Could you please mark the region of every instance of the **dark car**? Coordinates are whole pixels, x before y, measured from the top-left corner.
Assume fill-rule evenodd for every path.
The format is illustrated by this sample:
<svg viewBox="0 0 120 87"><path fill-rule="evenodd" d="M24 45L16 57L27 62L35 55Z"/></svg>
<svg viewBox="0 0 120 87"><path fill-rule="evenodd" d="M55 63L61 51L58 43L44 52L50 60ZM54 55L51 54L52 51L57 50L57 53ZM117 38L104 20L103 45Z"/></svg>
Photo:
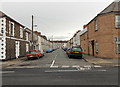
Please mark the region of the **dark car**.
<svg viewBox="0 0 120 87"><path fill-rule="evenodd" d="M67 48L66 53L67 54L68 54L71 48Z"/></svg>
<svg viewBox="0 0 120 87"><path fill-rule="evenodd" d="M67 53L69 58L73 57L82 58L83 54L82 49L81 47L72 47Z"/></svg>

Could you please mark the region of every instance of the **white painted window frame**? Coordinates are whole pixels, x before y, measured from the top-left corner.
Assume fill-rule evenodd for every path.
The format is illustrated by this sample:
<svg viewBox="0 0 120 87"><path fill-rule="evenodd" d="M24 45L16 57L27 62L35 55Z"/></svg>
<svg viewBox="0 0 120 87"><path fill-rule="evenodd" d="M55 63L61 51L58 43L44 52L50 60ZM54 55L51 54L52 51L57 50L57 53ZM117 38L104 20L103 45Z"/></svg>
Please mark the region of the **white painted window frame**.
<svg viewBox="0 0 120 87"><path fill-rule="evenodd" d="M26 39L28 42L29 39L29 35L27 31L26 33Z"/></svg>
<svg viewBox="0 0 120 87"><path fill-rule="evenodd" d="M30 51L29 50L29 44L27 42L26 47L26 52Z"/></svg>
<svg viewBox="0 0 120 87"><path fill-rule="evenodd" d="M23 27L20 26L20 38L23 38Z"/></svg>
<svg viewBox="0 0 120 87"><path fill-rule="evenodd" d="M14 23L9 21L9 32L10 36L14 36ZM11 35L11 32L11 24L13 24L13 31Z"/></svg>

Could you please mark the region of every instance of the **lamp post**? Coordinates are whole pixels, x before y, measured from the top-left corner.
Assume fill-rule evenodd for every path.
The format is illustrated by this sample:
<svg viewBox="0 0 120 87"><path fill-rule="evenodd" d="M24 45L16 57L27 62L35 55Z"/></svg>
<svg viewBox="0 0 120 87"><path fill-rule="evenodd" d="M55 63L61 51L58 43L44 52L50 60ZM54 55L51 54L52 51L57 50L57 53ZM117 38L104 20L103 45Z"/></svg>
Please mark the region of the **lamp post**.
<svg viewBox="0 0 120 87"><path fill-rule="evenodd" d="M32 50L34 50L34 37L33 39L34 35L33 37L34 29L33 28L38 26L36 25L34 25L34 21L33 20L34 20L34 16L32 15L32 42L31 40L32 46Z"/></svg>
<svg viewBox="0 0 120 87"><path fill-rule="evenodd" d="M32 17L32 51L33 49L33 45L34 47L33 42L33 14Z"/></svg>

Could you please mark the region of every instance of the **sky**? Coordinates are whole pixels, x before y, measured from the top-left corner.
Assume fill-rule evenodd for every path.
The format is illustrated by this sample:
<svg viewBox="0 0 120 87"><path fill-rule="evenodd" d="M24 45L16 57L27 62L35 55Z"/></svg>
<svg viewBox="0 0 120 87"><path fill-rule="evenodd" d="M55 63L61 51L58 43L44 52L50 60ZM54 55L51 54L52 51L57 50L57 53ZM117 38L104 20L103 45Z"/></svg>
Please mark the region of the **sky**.
<svg viewBox="0 0 120 87"><path fill-rule="evenodd" d="M40 32L44 35L46 35L48 39L52 39L52 36L54 40L69 40L73 36L76 31L81 30L83 29L83 25L87 24L92 19L103 10L110 4L115 0L38 0L19 0L2 0L0 4L0 10L7 14L9 16L17 21L23 25L31 29L31 18L32 14L34 17L34 25L37 25L37 27L34 27L34 30L36 30Z"/></svg>

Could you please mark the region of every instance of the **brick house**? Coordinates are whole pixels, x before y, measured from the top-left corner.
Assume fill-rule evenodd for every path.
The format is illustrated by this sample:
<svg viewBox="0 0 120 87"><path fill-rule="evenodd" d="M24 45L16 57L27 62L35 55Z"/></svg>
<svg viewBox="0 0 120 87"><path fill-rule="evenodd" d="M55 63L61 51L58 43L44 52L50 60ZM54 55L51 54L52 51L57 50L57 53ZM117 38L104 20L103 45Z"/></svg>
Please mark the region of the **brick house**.
<svg viewBox="0 0 120 87"><path fill-rule="evenodd" d="M16 21L10 17L8 16L4 13L0 11L0 59L3 60L7 60L20 57L21 56L25 56L27 50L28 50L29 42L30 41L26 40L26 37L25 26L24 26ZM27 45L27 48L26 47Z"/></svg>
<svg viewBox="0 0 120 87"><path fill-rule="evenodd" d="M107 58L120 58L120 1L118 2L114 2L112 3L106 8L101 12L86 25L87 31L87 32L82 34L81 37L82 38L81 41L81 46L87 55L88 54L98 57Z"/></svg>

